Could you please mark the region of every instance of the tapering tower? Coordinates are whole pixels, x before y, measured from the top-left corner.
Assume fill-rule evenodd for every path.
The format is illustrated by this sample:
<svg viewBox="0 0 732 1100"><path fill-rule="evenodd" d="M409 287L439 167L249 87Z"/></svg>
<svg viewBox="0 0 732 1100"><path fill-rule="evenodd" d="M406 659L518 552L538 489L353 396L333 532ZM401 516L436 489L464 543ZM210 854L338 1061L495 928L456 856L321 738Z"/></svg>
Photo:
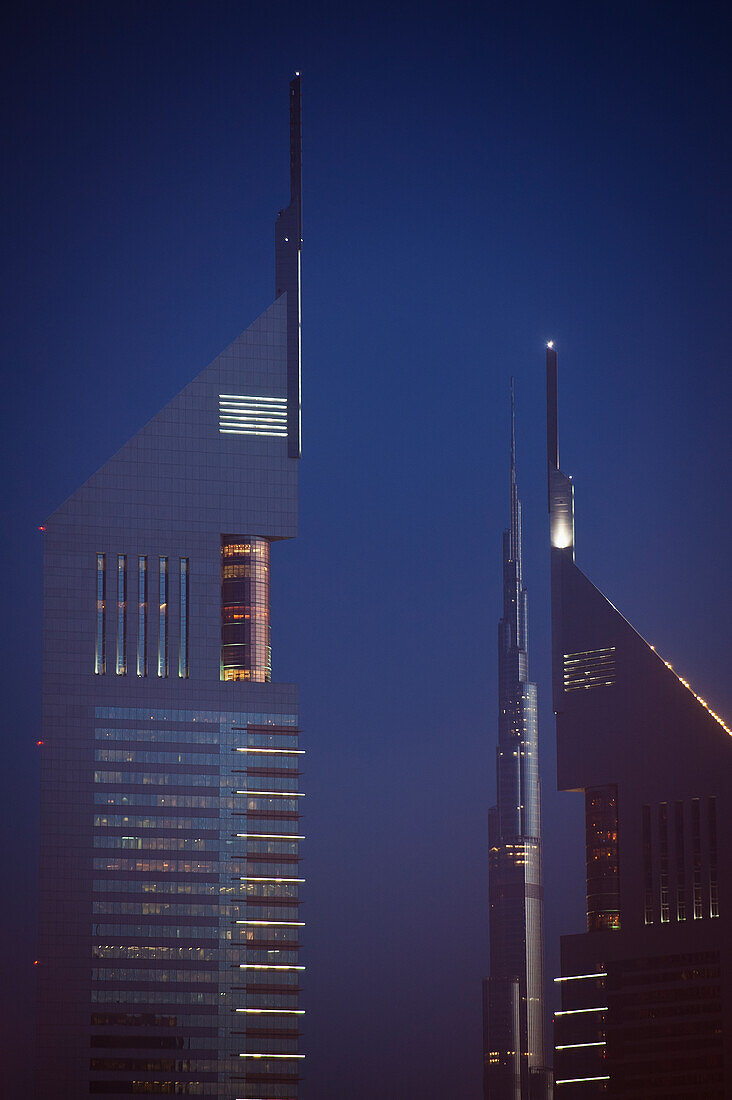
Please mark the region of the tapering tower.
<svg viewBox="0 0 732 1100"><path fill-rule="evenodd" d="M301 155L300 76L290 84L290 202L276 224L276 301L54 512L47 522L44 547L44 636L37 1097L73 1100L86 1096L191 1095L231 1100L296 1099L304 1055L301 1051L300 862L301 762L297 686L272 679L270 612L271 573L281 543L297 534L297 484L300 447L300 339Z"/></svg>
<svg viewBox="0 0 732 1100"><path fill-rule="evenodd" d="M529 679L527 623L528 602L522 574L521 506L516 481L514 391L511 381L510 527L503 535L503 615L498 626L498 679L499 687L497 767L497 804L489 812L490 976L484 983L484 1093L487 1100L522 1100L549 1095L550 1075L545 1069L544 1040L543 902L538 744L537 688Z"/></svg>
<svg viewBox="0 0 732 1100"><path fill-rule="evenodd" d="M559 465L556 349L547 346L547 447L551 553L553 706L556 715L558 788L585 796L587 931L561 938L561 1008L554 1019L556 1096L592 1100L607 1096L637 1100L702 1097L721 1100L732 1095L732 867L726 855L732 845L732 740L730 729L634 628L575 564L574 487Z"/></svg>

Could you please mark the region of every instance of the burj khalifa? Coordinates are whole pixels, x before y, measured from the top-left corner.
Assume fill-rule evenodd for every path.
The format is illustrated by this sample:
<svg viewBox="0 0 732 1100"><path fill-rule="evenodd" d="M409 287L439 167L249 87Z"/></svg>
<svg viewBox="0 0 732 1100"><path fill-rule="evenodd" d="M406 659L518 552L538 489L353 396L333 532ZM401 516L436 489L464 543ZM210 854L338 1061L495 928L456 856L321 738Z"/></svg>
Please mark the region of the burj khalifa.
<svg viewBox="0 0 732 1100"><path fill-rule="evenodd" d="M552 1095L551 1072L545 1068L543 945L543 902L537 702L537 686L529 680L527 624L528 598L522 575L521 507L516 478L514 396L512 379L511 392L510 528L503 533L503 615L498 625L498 689L497 804L489 812L490 977L483 982L484 1056L484 1100L544 1100Z"/></svg>

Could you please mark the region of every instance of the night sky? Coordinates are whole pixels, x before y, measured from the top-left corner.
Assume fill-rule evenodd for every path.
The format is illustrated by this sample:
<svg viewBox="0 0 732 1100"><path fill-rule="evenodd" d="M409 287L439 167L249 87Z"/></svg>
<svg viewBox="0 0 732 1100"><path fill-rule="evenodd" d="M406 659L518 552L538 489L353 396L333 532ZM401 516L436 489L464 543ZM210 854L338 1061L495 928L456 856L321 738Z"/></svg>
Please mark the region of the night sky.
<svg viewBox="0 0 732 1100"><path fill-rule="evenodd" d="M31 1057L40 698L41 536L37 528L56 507L270 304L274 293L273 225L288 196L288 80L302 70L304 103L303 442L300 539L273 549L273 678L300 682L306 757L307 1056L303 1100L479 1100L481 1071L480 978L487 973L487 812L495 797L496 628L501 602L501 533L508 520L509 376L516 376L518 474L523 503L533 677L539 682L544 814L548 993L553 1006L559 933L583 930L582 799L555 791L549 660L543 349L554 338L560 354L560 458L576 484L577 563L723 718L730 720L730 380L732 279L730 30L717 4L384 4L149 2L20 5L2 37L4 100L3 236L3 616L2 917L5 1080L10 1100L26 1100Z"/></svg>

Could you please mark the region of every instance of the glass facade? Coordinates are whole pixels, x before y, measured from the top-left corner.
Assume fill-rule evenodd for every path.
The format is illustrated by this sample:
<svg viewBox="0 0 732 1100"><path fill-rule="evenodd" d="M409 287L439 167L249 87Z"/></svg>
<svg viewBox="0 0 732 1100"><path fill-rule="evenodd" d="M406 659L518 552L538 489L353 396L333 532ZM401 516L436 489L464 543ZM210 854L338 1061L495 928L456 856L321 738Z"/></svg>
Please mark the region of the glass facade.
<svg viewBox="0 0 732 1100"><path fill-rule="evenodd" d="M587 901L587 919L588 931L620 928L620 896L619 881L617 788L611 785L595 788L588 788L585 793Z"/></svg>
<svg viewBox="0 0 732 1100"><path fill-rule="evenodd" d="M221 616L222 622L221 679L230 681L245 680L257 682L271 682L270 577L270 543L266 538L222 537L221 554Z"/></svg>
<svg viewBox="0 0 732 1100"><path fill-rule="evenodd" d="M201 1095L226 1100L297 1100L301 1061L299 992L302 982L300 899L304 883L300 862L301 762L296 685L271 682L269 569L272 542L296 537L299 434L299 331L289 332L290 316L299 321L299 194L277 221L278 299L68 499L45 523L44 679L38 958L38 1034L36 1095L73 1100L86 1096ZM261 404L282 404L275 433L219 431L216 394L257 394ZM291 86L293 165L299 164L299 83ZM106 614L110 582L114 614Z"/></svg>

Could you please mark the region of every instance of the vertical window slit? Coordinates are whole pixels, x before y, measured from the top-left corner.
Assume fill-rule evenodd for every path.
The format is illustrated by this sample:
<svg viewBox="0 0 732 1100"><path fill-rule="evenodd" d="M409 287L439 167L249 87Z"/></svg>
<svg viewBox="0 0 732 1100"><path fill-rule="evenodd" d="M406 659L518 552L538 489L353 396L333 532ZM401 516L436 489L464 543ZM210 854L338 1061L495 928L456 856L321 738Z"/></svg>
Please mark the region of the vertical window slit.
<svg viewBox="0 0 732 1100"><path fill-rule="evenodd" d="M102 674L106 672L105 630L106 624L106 579L105 554L97 554L96 563L96 630L95 653L95 674Z"/></svg>
<svg viewBox="0 0 732 1100"><path fill-rule="evenodd" d="M158 677L168 677L168 557L159 557L159 610L158 633Z"/></svg>
<svg viewBox="0 0 732 1100"><path fill-rule="evenodd" d="M642 840L644 883L644 917L646 925L654 923L653 873L652 862L651 815L651 805L644 805L642 809Z"/></svg>
<svg viewBox="0 0 732 1100"><path fill-rule="evenodd" d="M710 797L708 801L709 823L709 863L710 885L710 917L719 917L718 880L717 822L716 807L716 797Z"/></svg>
<svg viewBox="0 0 732 1100"><path fill-rule="evenodd" d="M137 676L142 677L147 676L147 625L148 591L147 556L138 556L138 608L137 631Z"/></svg>
<svg viewBox="0 0 732 1100"><path fill-rule="evenodd" d="M686 889L684 839L684 803L678 800L675 804L675 838L676 860L676 921L686 921Z"/></svg>
<svg viewBox="0 0 732 1100"><path fill-rule="evenodd" d="M180 614L180 639L179 662L179 677L187 678L189 673L188 633L189 629L189 558L180 558L180 598L179 602Z"/></svg>
<svg viewBox="0 0 732 1100"><path fill-rule="evenodd" d="M670 921L669 891L669 863L668 840L668 803L660 803L658 813L659 835L660 869L660 904L661 914L660 919L663 924Z"/></svg>
<svg viewBox="0 0 732 1100"><path fill-rule="evenodd" d="M700 804L699 798L693 798L692 803L692 832L693 854L693 919L701 919L703 915L702 906L702 875L701 842Z"/></svg>
<svg viewBox="0 0 732 1100"><path fill-rule="evenodd" d="M116 671L117 675L126 675L127 669L126 637L127 613L127 583L126 554L117 554L117 638Z"/></svg>

